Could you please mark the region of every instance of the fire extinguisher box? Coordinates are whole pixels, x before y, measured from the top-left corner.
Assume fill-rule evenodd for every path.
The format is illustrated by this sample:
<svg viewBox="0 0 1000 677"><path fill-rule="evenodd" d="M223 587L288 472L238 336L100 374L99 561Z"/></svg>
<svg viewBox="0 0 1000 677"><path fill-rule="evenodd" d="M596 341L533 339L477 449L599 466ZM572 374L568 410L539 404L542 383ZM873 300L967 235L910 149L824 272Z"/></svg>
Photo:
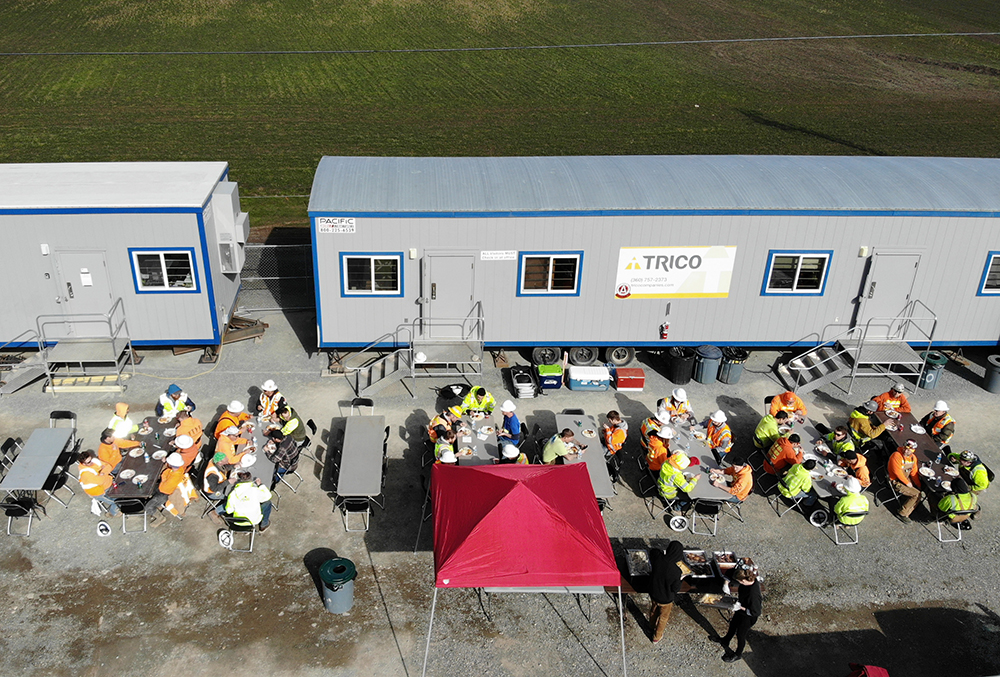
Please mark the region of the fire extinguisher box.
<svg viewBox="0 0 1000 677"><path fill-rule="evenodd" d="M619 391L643 391L645 382L645 375L643 369L639 368L616 368L616 389Z"/></svg>

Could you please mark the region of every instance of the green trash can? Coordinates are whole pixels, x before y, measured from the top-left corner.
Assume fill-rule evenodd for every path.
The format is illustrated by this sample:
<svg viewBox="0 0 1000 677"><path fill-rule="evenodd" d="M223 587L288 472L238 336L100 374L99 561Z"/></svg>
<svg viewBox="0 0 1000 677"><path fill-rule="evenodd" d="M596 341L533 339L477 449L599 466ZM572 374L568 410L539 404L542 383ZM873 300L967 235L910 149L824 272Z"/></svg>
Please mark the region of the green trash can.
<svg viewBox="0 0 1000 677"><path fill-rule="evenodd" d="M352 561L344 558L337 558L326 561L320 568L319 573L323 586L323 594L324 604L329 613L344 614L349 612L353 606L354 579L356 578L357 572L355 565Z"/></svg>
<svg viewBox="0 0 1000 677"><path fill-rule="evenodd" d="M925 361L925 367L918 383L919 388L930 390L935 389L940 376L948 359L944 354L934 351L926 351L919 354Z"/></svg>

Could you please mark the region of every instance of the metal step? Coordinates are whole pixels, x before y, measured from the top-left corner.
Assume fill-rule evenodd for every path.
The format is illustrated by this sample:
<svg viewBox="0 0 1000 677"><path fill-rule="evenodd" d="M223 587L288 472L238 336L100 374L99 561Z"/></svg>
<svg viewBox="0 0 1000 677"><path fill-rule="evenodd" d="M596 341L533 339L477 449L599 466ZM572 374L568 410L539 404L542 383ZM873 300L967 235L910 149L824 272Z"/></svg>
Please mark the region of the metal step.
<svg viewBox="0 0 1000 677"><path fill-rule="evenodd" d="M10 378L6 380L0 388L0 395L4 395L13 393L22 388L45 376L46 372L45 366L33 366L31 367L22 367L11 372Z"/></svg>
<svg viewBox="0 0 1000 677"><path fill-rule="evenodd" d="M408 353L408 349L401 349L387 355L358 372L358 383L357 392L358 396L368 396L378 392L408 375L407 362L406 357Z"/></svg>
<svg viewBox="0 0 1000 677"><path fill-rule="evenodd" d="M787 388L792 389L801 394L808 392L850 374L853 364L849 354L837 351L826 345L798 356L789 361L786 365L779 365L777 372L780 379ZM800 376L793 369L797 367L805 367Z"/></svg>

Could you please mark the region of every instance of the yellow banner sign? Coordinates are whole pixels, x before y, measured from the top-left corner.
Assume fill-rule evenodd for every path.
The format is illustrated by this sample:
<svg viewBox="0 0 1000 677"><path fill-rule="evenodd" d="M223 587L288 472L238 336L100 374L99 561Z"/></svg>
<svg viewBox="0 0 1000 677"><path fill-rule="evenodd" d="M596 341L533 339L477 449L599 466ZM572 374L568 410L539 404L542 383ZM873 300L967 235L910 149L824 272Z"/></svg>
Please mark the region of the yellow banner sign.
<svg viewBox="0 0 1000 677"><path fill-rule="evenodd" d="M737 248L733 246L708 246L704 247L626 247L620 249L616 281L615 297L619 299L686 298L723 298L728 297Z"/></svg>

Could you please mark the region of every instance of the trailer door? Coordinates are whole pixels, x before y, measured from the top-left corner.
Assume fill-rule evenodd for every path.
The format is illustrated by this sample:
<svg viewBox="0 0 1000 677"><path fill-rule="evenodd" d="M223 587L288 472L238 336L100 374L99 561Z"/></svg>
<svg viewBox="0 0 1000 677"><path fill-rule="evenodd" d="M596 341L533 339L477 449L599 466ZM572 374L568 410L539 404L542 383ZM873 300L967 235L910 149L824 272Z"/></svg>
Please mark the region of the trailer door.
<svg viewBox="0 0 1000 677"><path fill-rule="evenodd" d="M475 268L476 254L472 252L425 252L422 281L422 313L424 338L451 339L465 339L477 328L468 320L475 303Z"/></svg>
<svg viewBox="0 0 1000 677"><path fill-rule="evenodd" d="M109 335L108 324L98 318L79 318L80 315L105 315L111 310L113 299L111 286L105 259L105 252L100 250L56 250L54 254L59 292L56 299L67 319L61 330L55 325L47 324L45 328L46 336L100 337Z"/></svg>
<svg viewBox="0 0 1000 677"><path fill-rule="evenodd" d="M902 322L891 319L900 316L911 299L911 295L919 265L920 253L911 252L875 250L862 292L862 306L859 313L858 326L863 328L870 321L868 338L883 338L894 337Z"/></svg>

